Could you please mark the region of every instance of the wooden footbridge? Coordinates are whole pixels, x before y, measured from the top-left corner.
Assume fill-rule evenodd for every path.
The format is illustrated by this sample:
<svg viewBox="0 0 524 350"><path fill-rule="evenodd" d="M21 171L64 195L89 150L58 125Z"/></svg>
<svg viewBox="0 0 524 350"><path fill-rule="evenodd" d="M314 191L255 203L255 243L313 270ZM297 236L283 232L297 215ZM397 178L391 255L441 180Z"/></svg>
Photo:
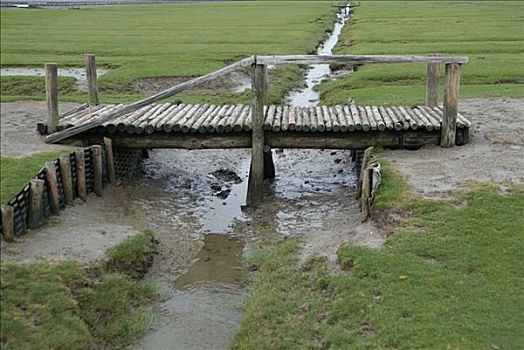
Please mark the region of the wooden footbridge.
<svg viewBox="0 0 524 350"><path fill-rule="evenodd" d="M183 83L132 104L98 105L94 56L86 54L86 65L90 96L90 103L59 116L56 88L56 65L46 64L49 119L47 125L38 125L40 132L49 132L45 142L81 141L87 144L101 143L104 137L111 137L113 145L131 148L174 148L197 149L222 148L252 148L251 169L248 190L248 203L253 204L261 200L264 167L271 166L270 148L308 148L361 150L370 146L377 146L401 148L415 148L427 144L440 144L443 148L468 143L470 122L457 112L460 65L468 62L468 57L414 56L258 56L249 57L210 74ZM329 106L304 107L265 105L267 85L266 65L291 64L328 64L332 63L354 65L388 63L427 63L427 89L425 106L361 106L353 104ZM156 103L189 88L251 65L253 98L251 105L196 105L180 103ZM445 91L443 107L437 105L441 64L445 64Z"/></svg>

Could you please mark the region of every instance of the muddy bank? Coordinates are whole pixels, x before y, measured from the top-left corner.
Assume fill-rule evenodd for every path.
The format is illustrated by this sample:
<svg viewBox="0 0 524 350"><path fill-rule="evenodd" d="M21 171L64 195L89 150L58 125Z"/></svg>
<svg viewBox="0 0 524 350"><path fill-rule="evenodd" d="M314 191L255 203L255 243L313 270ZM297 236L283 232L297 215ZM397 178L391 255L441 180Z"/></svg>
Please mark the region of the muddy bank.
<svg viewBox="0 0 524 350"><path fill-rule="evenodd" d="M386 158L407 177L409 183L418 194L430 198L447 198L470 181L488 181L520 183L524 183L524 100L504 98L490 98L488 99L470 99L459 102L459 109L472 123L471 133L472 137L471 141L466 145L449 149L443 149L437 146L433 146L414 151L399 150L391 151L383 151L382 155Z"/></svg>

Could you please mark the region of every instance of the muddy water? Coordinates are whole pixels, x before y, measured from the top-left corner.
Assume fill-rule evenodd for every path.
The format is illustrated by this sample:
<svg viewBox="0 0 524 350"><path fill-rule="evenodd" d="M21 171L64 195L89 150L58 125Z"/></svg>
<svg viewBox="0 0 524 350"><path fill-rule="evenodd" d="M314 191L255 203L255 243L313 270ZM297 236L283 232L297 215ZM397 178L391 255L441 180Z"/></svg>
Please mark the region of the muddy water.
<svg viewBox="0 0 524 350"><path fill-rule="evenodd" d="M76 88L81 91L87 91L87 80L85 72L85 68L58 68L58 76L72 77L76 80L75 85ZM34 76L43 77L45 76L45 72L43 68L17 67L2 67L0 70L0 76ZM99 77L107 73L108 70L101 69L97 69L97 76Z"/></svg>
<svg viewBox="0 0 524 350"><path fill-rule="evenodd" d="M305 81L306 86L303 90L291 92L288 98L291 106L308 106L317 104L321 95L314 88L324 79L331 76L331 70L329 64L318 64L316 65L311 65L306 76ZM331 55L333 49L338 42L339 36L350 15L350 8L345 6L337 15L337 21L332 31L328 37L317 49L316 55Z"/></svg>

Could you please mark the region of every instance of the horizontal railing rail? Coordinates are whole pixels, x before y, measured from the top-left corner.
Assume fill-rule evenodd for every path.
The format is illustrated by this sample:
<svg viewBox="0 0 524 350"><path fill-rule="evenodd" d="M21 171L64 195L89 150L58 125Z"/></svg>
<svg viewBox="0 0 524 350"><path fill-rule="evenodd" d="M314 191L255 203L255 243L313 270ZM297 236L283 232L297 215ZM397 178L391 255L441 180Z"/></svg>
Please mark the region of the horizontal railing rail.
<svg viewBox="0 0 524 350"><path fill-rule="evenodd" d="M278 56L256 56L256 64L270 65L279 64L327 64L331 63L348 64L382 64L405 63L435 63L448 64L452 63L463 64L469 61L469 57L460 56L454 57L438 56L434 55L430 56L404 55L282 55Z"/></svg>

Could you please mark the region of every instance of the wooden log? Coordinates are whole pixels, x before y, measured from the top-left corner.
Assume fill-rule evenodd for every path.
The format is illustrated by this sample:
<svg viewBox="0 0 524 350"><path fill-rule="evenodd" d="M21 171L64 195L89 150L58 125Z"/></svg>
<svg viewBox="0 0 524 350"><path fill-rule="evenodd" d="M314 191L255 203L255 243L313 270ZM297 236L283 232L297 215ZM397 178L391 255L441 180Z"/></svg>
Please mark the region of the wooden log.
<svg viewBox="0 0 524 350"><path fill-rule="evenodd" d="M289 108L288 123L288 130L290 131L294 131L296 130L297 116L297 107L291 107Z"/></svg>
<svg viewBox="0 0 524 350"><path fill-rule="evenodd" d="M208 104L204 104L192 115L188 118L182 123L181 124L180 128L183 133L187 133L187 132L191 131L192 127L207 110L210 106Z"/></svg>
<svg viewBox="0 0 524 350"><path fill-rule="evenodd" d="M64 193L64 201L66 205L72 205L74 200L74 195L73 182L71 170L71 164L70 155L64 155L59 158L60 171Z"/></svg>
<svg viewBox="0 0 524 350"><path fill-rule="evenodd" d="M56 167L54 161L46 162L45 169L46 167L47 180L49 199L50 208L53 215L58 215L60 210L58 184L57 180Z"/></svg>
<svg viewBox="0 0 524 350"><path fill-rule="evenodd" d="M458 101L460 82L460 64L454 63L448 63L445 68L446 76L446 82L444 95L443 114L441 132L441 147L447 148L448 147L453 147L455 143L456 125L458 109Z"/></svg>
<svg viewBox="0 0 524 350"><path fill-rule="evenodd" d="M411 127L411 120L409 116L404 115L404 114L398 107L394 106L390 108L395 114L397 118L402 125L402 129L405 130L409 130ZM419 126L415 123L414 123L415 131L418 127Z"/></svg>
<svg viewBox="0 0 524 350"><path fill-rule="evenodd" d="M341 130L341 121L339 118L339 116L336 110L336 106L333 106L329 107L325 107L329 109L329 113L331 121L332 126L332 130L335 132L340 132Z"/></svg>
<svg viewBox="0 0 524 350"><path fill-rule="evenodd" d="M206 127L206 131L210 133L212 133L216 131L218 122L219 122L223 115L231 107L228 105L224 105L214 114L212 119L209 122Z"/></svg>
<svg viewBox="0 0 524 350"><path fill-rule="evenodd" d="M309 107L309 123L310 131L313 132L317 132L318 130L318 120L315 107Z"/></svg>
<svg viewBox="0 0 524 350"><path fill-rule="evenodd" d="M199 117L199 111L205 106L198 104L196 104L184 115L176 122L175 123L173 127L173 132L183 132L183 127L186 131L187 133L190 129L190 125L193 123L192 118L195 116ZM185 125L189 123L189 126Z"/></svg>
<svg viewBox="0 0 524 350"><path fill-rule="evenodd" d="M287 131L289 127L289 106L283 106L282 111L282 115L281 130L283 131Z"/></svg>
<svg viewBox="0 0 524 350"><path fill-rule="evenodd" d="M403 107L406 113L409 114L412 120L417 123L419 129L426 129L427 125L425 118L423 118L418 114L415 111L413 107Z"/></svg>
<svg viewBox="0 0 524 350"><path fill-rule="evenodd" d="M208 74L182 83L158 93L154 95L133 103L114 111L110 114L106 115L95 122L78 126L47 136L45 140L46 143L53 143L58 142L93 128L105 122L123 115L133 112L142 107L174 95L187 89L203 83L228 74L243 67L251 65L254 61L254 57L251 56L214 72Z"/></svg>
<svg viewBox="0 0 524 350"><path fill-rule="evenodd" d="M302 109L303 122L302 129L304 132L308 132L311 131L311 119L310 115L309 108L305 107Z"/></svg>
<svg viewBox="0 0 524 350"><path fill-rule="evenodd" d="M265 144L264 149L264 179L274 179L275 177L275 168L273 160L271 148Z"/></svg>
<svg viewBox="0 0 524 350"><path fill-rule="evenodd" d="M295 113L296 125L295 130L298 132L302 132L303 130L304 121L303 116L303 108L301 107L295 107Z"/></svg>
<svg viewBox="0 0 524 350"><path fill-rule="evenodd" d="M6 242L15 242L14 225L14 209L11 205L3 204L1 205L2 227L2 236Z"/></svg>
<svg viewBox="0 0 524 350"><path fill-rule="evenodd" d="M146 118L139 119L135 122L136 126L135 133L139 134L143 133L150 134L154 132L156 123L158 118L159 118L172 107L172 103L161 104L161 107L151 114Z"/></svg>
<svg viewBox="0 0 524 350"><path fill-rule="evenodd" d="M116 178L116 173L114 159L112 142L111 138L104 137L104 142L106 153L107 168L109 181L111 184L115 185L117 181Z"/></svg>
<svg viewBox="0 0 524 350"><path fill-rule="evenodd" d="M369 117L366 112L364 107L362 106L356 106L358 107L359 115L362 121L362 129L363 131L367 131L371 130L371 122Z"/></svg>
<svg viewBox="0 0 524 350"><path fill-rule="evenodd" d="M273 125L275 117L276 108L278 108L274 105L270 105L267 110L264 122L264 130L269 131L273 129Z"/></svg>
<svg viewBox="0 0 524 350"><path fill-rule="evenodd" d="M359 171L359 177L357 185L356 198L358 200L360 200L362 196L363 182L364 174L370 159L374 151L374 147L369 147L364 150L362 159L361 163L361 167Z"/></svg>
<svg viewBox="0 0 524 350"><path fill-rule="evenodd" d="M87 197L86 181L85 172L85 156L84 149L79 148L75 150L76 173L77 183L77 193L79 198L85 202Z"/></svg>
<svg viewBox="0 0 524 350"><path fill-rule="evenodd" d="M235 122L233 127L233 131L237 132L241 132L243 129L244 122L247 117L249 116L250 106L244 106L241 111L238 117Z"/></svg>
<svg viewBox="0 0 524 350"><path fill-rule="evenodd" d="M57 65L54 63L45 63L45 73L46 77L45 84L46 89L47 111L47 130L50 134L56 132L59 121L58 96L58 88L57 69Z"/></svg>
<svg viewBox="0 0 524 350"><path fill-rule="evenodd" d="M440 63L436 62L432 62L427 64L427 70L426 93L426 106L431 107L435 107L438 103L439 84L440 74Z"/></svg>
<svg viewBox="0 0 524 350"><path fill-rule="evenodd" d="M321 107L323 118L324 124L326 128L325 130L329 132L331 132L333 129L333 123L331 114L328 107L324 105Z"/></svg>
<svg viewBox="0 0 524 350"><path fill-rule="evenodd" d="M30 182L29 205L28 216L28 227L31 229L35 229L39 227L42 220L43 193L45 184L45 181L40 179L32 179Z"/></svg>
<svg viewBox="0 0 524 350"><path fill-rule="evenodd" d="M381 115L379 111L377 106L372 106L371 109L371 111L373 115L377 125L377 127L379 131L383 131L386 129L386 125L384 120L383 120Z"/></svg>
<svg viewBox="0 0 524 350"><path fill-rule="evenodd" d="M199 133L203 133L202 134L207 132L207 128L214 117L223 107L224 106L215 106L212 110L211 108L201 117L202 121L198 128Z"/></svg>
<svg viewBox="0 0 524 350"><path fill-rule="evenodd" d="M346 117L346 116L343 110L343 106L341 105L336 105L334 108L337 115L340 126L340 131L343 132L347 132L348 130L348 126L350 123Z"/></svg>
<svg viewBox="0 0 524 350"><path fill-rule="evenodd" d="M363 168L362 191L360 206L361 206L362 216L363 222L367 221L370 215L370 210L371 186L372 170L367 168L367 163L365 168Z"/></svg>
<svg viewBox="0 0 524 350"><path fill-rule="evenodd" d="M145 132L145 128L149 121L153 120L155 117L163 112L168 108L170 104L168 103L166 104L159 104L155 106L156 107L152 109L134 121L133 120L133 124L135 127L135 132L139 135Z"/></svg>
<svg viewBox="0 0 524 350"><path fill-rule="evenodd" d="M235 123L238 119L243 110L244 106L245 105L240 104L236 106L235 107L231 114L227 119L225 123L225 132L229 132L233 130L235 125Z"/></svg>
<svg viewBox="0 0 524 350"><path fill-rule="evenodd" d="M402 123L391 108L389 107L383 107L383 108L389 117L392 121L393 125L393 127L395 130L399 131L403 129L403 125Z"/></svg>
<svg viewBox="0 0 524 350"><path fill-rule="evenodd" d="M326 125L322 109L320 106L316 106L315 108L315 112L317 124L317 131L322 132L323 132L327 129L327 125Z"/></svg>
<svg viewBox="0 0 524 350"><path fill-rule="evenodd" d="M88 86L89 104L92 105L98 105L99 103L98 91L97 78L96 64L95 55L91 54L85 54L85 66L87 82Z"/></svg>
<svg viewBox="0 0 524 350"><path fill-rule="evenodd" d="M333 63L358 65L359 64L373 64L396 63L430 63L434 62L443 63L466 63L469 61L468 57L455 57L433 56L398 55L284 55L280 56L256 56L257 63L269 65L282 64L329 64Z"/></svg>
<svg viewBox="0 0 524 350"><path fill-rule="evenodd" d="M243 127L244 131L250 131L252 128L252 121L253 109L254 108L250 107L248 116L247 117L244 121L244 125Z"/></svg>
<svg viewBox="0 0 524 350"><path fill-rule="evenodd" d="M71 124L73 125L78 123L76 122L85 116L89 115L98 111L107 106L108 105L89 106L89 104L86 108L72 115L60 120Z"/></svg>
<svg viewBox="0 0 524 350"><path fill-rule="evenodd" d="M204 123L211 114L216 110L217 106L215 105L210 105L205 112L201 115L200 116L191 127L191 132L201 132L202 129L205 133L205 129L206 128L202 127Z"/></svg>
<svg viewBox="0 0 524 350"><path fill-rule="evenodd" d="M363 126L364 122L363 118L361 118L359 109L357 107L355 104L352 104L348 106L351 113L352 119L354 120L355 126L355 130L359 131L362 130L363 130ZM366 129L369 130L369 129L370 128Z"/></svg>
<svg viewBox="0 0 524 350"><path fill-rule="evenodd" d="M409 113L407 111L404 107L401 106L397 107L396 106L392 108L397 112L398 111L400 115L400 117L408 123L410 128L414 130L418 130L419 125L417 121L413 119L413 116Z"/></svg>
<svg viewBox="0 0 524 350"><path fill-rule="evenodd" d="M60 119L63 120L64 120L88 108L89 104L87 103L83 103L83 104L68 111L61 114Z"/></svg>
<svg viewBox="0 0 524 350"><path fill-rule="evenodd" d="M102 196L103 180L103 176L102 147L99 145L93 145L91 147L93 158L93 167L94 187L94 191L97 196Z"/></svg>
<svg viewBox="0 0 524 350"><path fill-rule="evenodd" d="M277 105L275 114L272 125L272 131L276 132L280 131L282 120L282 106L278 106Z"/></svg>
<svg viewBox="0 0 524 350"><path fill-rule="evenodd" d="M385 127L389 130L390 130L394 129L394 125L393 121L389 115L386 111L384 107L380 106L378 108L378 114L379 112L381 116L384 121L385 125Z"/></svg>
<svg viewBox="0 0 524 350"><path fill-rule="evenodd" d="M220 116L220 118L217 123L215 128L215 132L222 133L226 131L226 123L229 118L232 114L236 107L235 105L231 105L225 112L224 114Z"/></svg>
<svg viewBox="0 0 524 350"><path fill-rule="evenodd" d="M342 109L343 113L348 125L348 131L352 132L353 131L356 129L356 123L353 117L349 106L346 105L342 107Z"/></svg>
<svg viewBox="0 0 524 350"><path fill-rule="evenodd" d="M174 103L165 111L152 123L155 131L161 131L163 128L164 123L167 122L180 107L180 104L176 104Z"/></svg>
<svg viewBox="0 0 524 350"><path fill-rule="evenodd" d="M166 120L162 126L162 130L167 133L173 132L173 128L176 122L186 113L192 108L192 105L181 104L171 113L169 118L166 118Z"/></svg>
<svg viewBox="0 0 524 350"><path fill-rule="evenodd" d="M371 131L372 130L377 130L378 126L372 111L371 108L372 107L366 106L364 108L365 114L367 115L369 122Z"/></svg>
<svg viewBox="0 0 524 350"><path fill-rule="evenodd" d="M419 117L419 119L423 120L425 124L426 130L431 131L437 127L433 124L433 122L432 118L428 117L424 111L420 108L413 108L413 112Z"/></svg>
<svg viewBox="0 0 524 350"><path fill-rule="evenodd" d="M251 206L256 205L263 200L264 159L264 104L267 92L267 71L265 65L253 64L251 69L252 85L252 108L253 112L252 119L252 153L247 195L246 203Z"/></svg>

